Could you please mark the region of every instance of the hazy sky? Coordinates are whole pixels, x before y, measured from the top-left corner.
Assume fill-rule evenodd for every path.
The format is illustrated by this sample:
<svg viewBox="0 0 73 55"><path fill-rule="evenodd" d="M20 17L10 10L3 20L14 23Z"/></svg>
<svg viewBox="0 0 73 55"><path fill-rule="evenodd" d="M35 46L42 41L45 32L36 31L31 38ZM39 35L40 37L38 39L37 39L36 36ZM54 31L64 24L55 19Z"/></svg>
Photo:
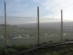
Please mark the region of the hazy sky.
<svg viewBox="0 0 73 55"><path fill-rule="evenodd" d="M54 19L60 19L60 12L62 8L63 12L63 15L65 20L71 20L72 22L73 18L73 0L0 0L0 16L4 16L4 9L3 11L4 7L4 1L6 1L7 7L7 16L11 16L22 17L37 17L37 6L41 7L40 8L40 17L48 18L49 21L49 18L54 18L52 19L56 18ZM43 21L47 21L45 18ZM11 19L12 20L8 22L10 22L13 20ZM0 20L1 22L1 17ZM29 18L28 20L30 20ZM31 20L30 22L32 22ZM22 21L21 20L21 22L22 22Z"/></svg>

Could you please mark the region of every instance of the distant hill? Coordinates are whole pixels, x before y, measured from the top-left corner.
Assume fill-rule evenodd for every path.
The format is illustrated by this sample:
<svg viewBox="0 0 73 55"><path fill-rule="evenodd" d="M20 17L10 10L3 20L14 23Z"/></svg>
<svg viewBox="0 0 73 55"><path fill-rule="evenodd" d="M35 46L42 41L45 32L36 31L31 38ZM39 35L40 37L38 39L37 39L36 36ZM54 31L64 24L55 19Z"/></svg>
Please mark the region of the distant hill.
<svg viewBox="0 0 73 55"><path fill-rule="evenodd" d="M40 28L44 28L55 27L60 27L61 26L61 22L49 22L45 23L40 23ZM17 25L17 27L28 28L37 28L37 23L29 23L27 24L23 24ZM73 26L73 22L65 22L64 21L63 26L67 26L65 27L69 26L67 27L71 26L72 27Z"/></svg>
<svg viewBox="0 0 73 55"><path fill-rule="evenodd" d="M60 30L61 28L61 22L47 22L43 23L40 23L40 28L49 29L49 28L52 29L56 29ZM20 28L37 28L38 24L37 26L37 23L28 23L26 24L13 25L7 25L7 26ZM66 29L73 30L73 22L64 22L63 24L63 28ZM4 26L4 24L0 24L0 26Z"/></svg>

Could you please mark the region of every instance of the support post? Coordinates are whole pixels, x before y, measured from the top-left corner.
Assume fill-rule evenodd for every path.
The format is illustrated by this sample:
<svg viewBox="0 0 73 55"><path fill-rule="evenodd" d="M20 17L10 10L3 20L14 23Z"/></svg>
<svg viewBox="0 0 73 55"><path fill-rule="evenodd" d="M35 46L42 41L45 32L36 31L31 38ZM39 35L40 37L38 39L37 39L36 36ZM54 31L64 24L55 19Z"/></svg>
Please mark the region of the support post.
<svg viewBox="0 0 73 55"><path fill-rule="evenodd" d="M61 41L63 41L63 11L61 9Z"/></svg>
<svg viewBox="0 0 73 55"><path fill-rule="evenodd" d="M37 8L37 12L38 24L38 44L39 46L39 42L40 38L39 40L40 35L39 24L39 5Z"/></svg>
<svg viewBox="0 0 73 55"><path fill-rule="evenodd" d="M6 20L6 2L4 2L4 11L5 23L5 36L6 48L8 45L8 41L7 32L7 28L6 23L7 25Z"/></svg>

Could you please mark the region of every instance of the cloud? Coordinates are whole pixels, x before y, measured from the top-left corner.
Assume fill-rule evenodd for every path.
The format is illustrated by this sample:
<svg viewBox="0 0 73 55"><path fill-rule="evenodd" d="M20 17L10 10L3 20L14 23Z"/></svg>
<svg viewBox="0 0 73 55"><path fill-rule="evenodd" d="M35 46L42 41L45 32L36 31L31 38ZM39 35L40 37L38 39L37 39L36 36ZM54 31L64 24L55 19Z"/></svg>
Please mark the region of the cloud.
<svg viewBox="0 0 73 55"><path fill-rule="evenodd" d="M73 14L72 16L73 12L73 7L72 9L73 5L73 0L5 0L7 4L7 16L11 16L22 17L36 17L37 19L37 9L36 11L38 5L40 9L40 22L48 22L53 20L57 21L55 20L60 20L61 18L61 9L63 9L63 16L64 20L73 20ZM3 7L0 2L0 14L1 16L4 15ZM20 21L20 23L24 23L23 19L21 19L21 22L20 19L16 22L18 23ZM25 18L30 21L27 22L31 22L36 21L33 19L34 20L30 19L32 20ZM13 20L14 22L11 23L15 23L15 21ZM12 22L10 21L8 20L8 22ZM24 21L26 22L28 21Z"/></svg>
<svg viewBox="0 0 73 55"><path fill-rule="evenodd" d="M35 7L32 6L34 5L30 6L30 3L32 3L25 0L13 0L9 1L11 0L6 0L7 6L7 15L10 16L20 16L18 17L23 16L21 17L25 16L23 17L30 16L35 16L36 14L34 13L36 13L35 9L36 11Z"/></svg>
<svg viewBox="0 0 73 55"><path fill-rule="evenodd" d="M73 0L47 0L43 3L42 4L46 9L51 10L49 9L53 10L64 9L71 7L69 6L72 5L73 5L72 2L73 4Z"/></svg>
<svg viewBox="0 0 73 55"><path fill-rule="evenodd" d="M19 3L25 1L23 0L12 0Z"/></svg>
<svg viewBox="0 0 73 55"><path fill-rule="evenodd" d="M43 17L53 17L54 16L56 18L60 18L60 10L63 9L64 13L63 11L64 15L64 19L72 20L73 16L72 17L73 11L72 13L73 9L72 6L73 8L73 0L46 0L43 4L42 2L42 6L44 6L47 11L52 11L53 13L52 14L48 14Z"/></svg>
<svg viewBox="0 0 73 55"><path fill-rule="evenodd" d="M36 18L32 17L7 17L7 24L19 24L32 23L36 23Z"/></svg>
<svg viewBox="0 0 73 55"><path fill-rule="evenodd" d="M19 3L24 1L26 0L5 0L3 1L10 2L15 2Z"/></svg>
<svg viewBox="0 0 73 55"><path fill-rule="evenodd" d="M38 11L36 10L37 8L38 3L34 2L33 1L33 0L28 1L30 0L5 0L7 5L7 16L25 16L23 17L30 16L38 16L36 15L37 13L36 12ZM38 0L38 1L39 1L40 0Z"/></svg>

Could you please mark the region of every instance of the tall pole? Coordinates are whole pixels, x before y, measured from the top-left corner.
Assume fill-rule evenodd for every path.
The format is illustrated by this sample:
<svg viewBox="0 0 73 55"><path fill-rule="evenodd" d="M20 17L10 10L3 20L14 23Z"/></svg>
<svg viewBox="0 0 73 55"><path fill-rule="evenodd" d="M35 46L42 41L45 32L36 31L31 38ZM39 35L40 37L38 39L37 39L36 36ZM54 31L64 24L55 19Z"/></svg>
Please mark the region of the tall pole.
<svg viewBox="0 0 73 55"><path fill-rule="evenodd" d="M6 21L6 2L4 2L4 9L5 21L5 36L6 48L8 45L8 40L7 36L7 32L6 28L7 30Z"/></svg>
<svg viewBox="0 0 73 55"><path fill-rule="evenodd" d="M38 24L38 46L39 44L39 39L40 35L39 28L39 7L37 7L37 12Z"/></svg>
<svg viewBox="0 0 73 55"><path fill-rule="evenodd" d="M61 9L61 41L63 41L63 11Z"/></svg>

